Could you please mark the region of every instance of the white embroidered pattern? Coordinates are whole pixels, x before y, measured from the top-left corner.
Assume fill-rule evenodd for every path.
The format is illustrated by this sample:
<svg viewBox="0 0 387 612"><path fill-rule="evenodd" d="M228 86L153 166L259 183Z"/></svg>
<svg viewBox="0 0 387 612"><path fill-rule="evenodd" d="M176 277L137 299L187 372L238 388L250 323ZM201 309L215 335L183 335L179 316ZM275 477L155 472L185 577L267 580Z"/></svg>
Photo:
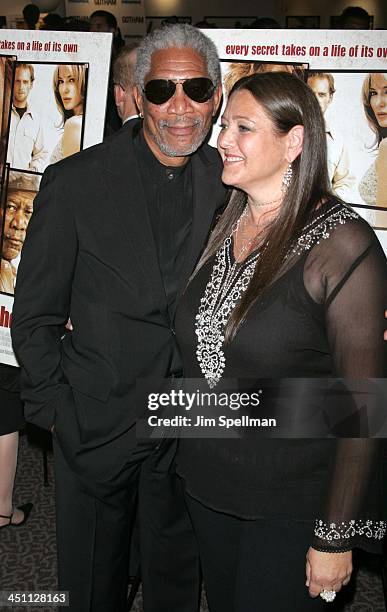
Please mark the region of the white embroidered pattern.
<svg viewBox="0 0 387 612"><path fill-rule="evenodd" d="M385 521L362 520L356 521L351 519L349 522L333 523L328 524L321 520L316 520L314 534L320 539L330 542L339 540L352 538L356 536L364 536L370 539L374 538L378 540L382 540L386 532L387 524Z"/></svg>
<svg viewBox="0 0 387 612"><path fill-rule="evenodd" d="M359 215L351 209L340 204L338 204L333 207L328 216L324 219L324 213L315 218L311 223L305 226L303 234L298 238L290 252L296 253L300 255L303 251L311 249L314 244L319 244L321 239L328 239L332 230L338 225L344 225L348 219L358 219ZM323 219L320 223L315 224L320 220L318 219Z"/></svg>
<svg viewBox="0 0 387 612"><path fill-rule="evenodd" d="M224 241L222 246L215 255L215 261L210 278L200 302L198 313L196 317L195 330L198 340L196 355L201 370L210 388L214 388L221 378L225 368L225 357L223 349L224 335L224 329L228 321L230 314L246 290L253 275L259 255L258 251L241 263L231 262L232 240L232 235L238 227L238 221L230 236ZM289 254L293 253L300 254L306 250L310 250L313 245L323 239L329 238L331 231L339 224L343 224L349 219L358 219L359 217L355 212L341 204L337 204L327 213L321 214L305 227L303 233L290 250ZM246 209L240 218L246 213Z"/></svg>
<svg viewBox="0 0 387 612"><path fill-rule="evenodd" d="M225 357L222 348L224 340L223 331L228 320L230 314L246 289L253 274L259 253L240 265L236 261L231 265L230 254L232 246L231 236L225 240L222 247L217 252L211 276L200 302L199 310L196 316L195 330L198 340L196 353L200 368L210 388L214 388L221 378L225 367Z"/></svg>

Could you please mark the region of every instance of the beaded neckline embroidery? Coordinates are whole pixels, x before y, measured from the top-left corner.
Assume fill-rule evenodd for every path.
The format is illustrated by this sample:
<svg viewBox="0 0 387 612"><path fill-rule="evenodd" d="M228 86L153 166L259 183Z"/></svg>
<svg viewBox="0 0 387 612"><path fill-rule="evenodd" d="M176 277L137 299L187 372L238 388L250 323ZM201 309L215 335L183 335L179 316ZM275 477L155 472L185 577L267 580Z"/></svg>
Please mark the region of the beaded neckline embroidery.
<svg viewBox="0 0 387 612"><path fill-rule="evenodd" d="M201 299L198 313L196 319L195 329L198 340L196 355L202 372L205 377L210 388L214 388L221 378L225 367L225 357L222 348L224 340L223 332L231 313L247 288L255 269L255 265L259 255L258 253L241 264L231 263L230 256L232 242L230 236L225 242L222 248L218 250L210 279L206 287L204 295Z"/></svg>
<svg viewBox="0 0 387 612"><path fill-rule="evenodd" d="M351 209L341 204L337 204L332 207L327 217L327 212L321 214L313 219L314 220L305 226L303 232L291 248L287 257L292 253L300 255L303 252L311 249L315 244L319 244L321 239L328 239L332 230L338 225L343 225L350 219L358 219L359 215Z"/></svg>
<svg viewBox="0 0 387 612"><path fill-rule="evenodd" d="M212 273L200 302L195 322L195 332L198 339L196 354L200 369L210 388L214 388L221 379L224 371L226 362L223 348L224 338L224 330L230 315L246 290L253 275L259 256L259 252L252 254L242 262L231 261L232 245L232 234L236 231L237 225L216 254ZM347 220L360 218L357 214L349 208L337 203L327 212L320 214L310 223L306 225L302 234L294 243L287 257L293 253L300 255L304 251L309 250L322 239L329 238L331 231L339 224L344 224Z"/></svg>

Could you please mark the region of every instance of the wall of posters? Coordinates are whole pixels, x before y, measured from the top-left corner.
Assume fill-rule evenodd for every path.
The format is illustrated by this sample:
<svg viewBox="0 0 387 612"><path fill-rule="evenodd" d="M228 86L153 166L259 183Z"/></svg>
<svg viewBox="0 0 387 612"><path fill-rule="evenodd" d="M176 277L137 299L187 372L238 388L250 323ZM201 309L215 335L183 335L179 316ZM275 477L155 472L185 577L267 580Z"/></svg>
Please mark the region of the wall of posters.
<svg viewBox="0 0 387 612"><path fill-rule="evenodd" d="M13 293L20 253L41 174L49 163L102 140L111 42L111 34L10 31L2 30L0 36L0 168L2 172L0 219L0 362L17 364L12 352L9 329L12 318ZM210 30L206 32L215 42L219 50L225 87L224 104L227 98L227 89L235 76L263 70L286 70L307 82L319 101L326 120L329 171L333 189L374 226L387 253L387 170L383 165L386 143L387 116L382 107L387 84L387 43L384 31L347 31L277 30L239 30ZM214 127L211 143L215 147L219 124ZM28 102L23 113L23 100Z"/></svg>
<svg viewBox="0 0 387 612"><path fill-rule="evenodd" d="M286 70L305 80L313 90L319 102L325 117L328 155L328 169L334 191L373 226L386 252L387 248L387 164L387 123L386 104L387 78L387 39L383 31L354 31L290 30L207 30L206 32L216 43L221 61L224 90L224 105L227 98L227 90L235 78L255 72L271 70ZM210 144L216 146L220 120L214 128Z"/></svg>
<svg viewBox="0 0 387 612"><path fill-rule="evenodd" d="M112 34L1 30L0 37L0 287L0 362L17 365L12 349L10 334L14 291L22 248L42 174L48 165L56 162L82 149L101 142L103 134Z"/></svg>
<svg viewBox="0 0 387 612"><path fill-rule="evenodd" d="M123 38L127 41L143 37L146 33L146 24L144 0L82 0L82 3L77 0L66 0L65 4L67 17L89 17L95 10L105 10L111 13L115 16Z"/></svg>

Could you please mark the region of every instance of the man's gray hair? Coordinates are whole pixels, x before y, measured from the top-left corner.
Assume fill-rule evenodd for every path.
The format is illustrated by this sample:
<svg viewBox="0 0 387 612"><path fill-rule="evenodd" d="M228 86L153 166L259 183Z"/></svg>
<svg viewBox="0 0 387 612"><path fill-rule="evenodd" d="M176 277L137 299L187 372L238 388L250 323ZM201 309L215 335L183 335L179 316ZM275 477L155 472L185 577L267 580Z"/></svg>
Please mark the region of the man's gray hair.
<svg viewBox="0 0 387 612"><path fill-rule="evenodd" d="M133 85L133 77L135 62L136 61L133 57L133 51L139 47L138 42L133 42L123 47L120 51L113 64L113 83L120 85L127 92Z"/></svg>
<svg viewBox="0 0 387 612"><path fill-rule="evenodd" d="M175 24L165 26L161 29L156 30L144 38L140 44L138 51L137 60L134 76L135 84L142 90L145 83L145 78L151 68L151 58L153 53L161 49L180 48L191 48L203 57L206 61L208 74L214 85L218 86L221 81L220 65L217 50L215 44L200 30L188 24Z"/></svg>

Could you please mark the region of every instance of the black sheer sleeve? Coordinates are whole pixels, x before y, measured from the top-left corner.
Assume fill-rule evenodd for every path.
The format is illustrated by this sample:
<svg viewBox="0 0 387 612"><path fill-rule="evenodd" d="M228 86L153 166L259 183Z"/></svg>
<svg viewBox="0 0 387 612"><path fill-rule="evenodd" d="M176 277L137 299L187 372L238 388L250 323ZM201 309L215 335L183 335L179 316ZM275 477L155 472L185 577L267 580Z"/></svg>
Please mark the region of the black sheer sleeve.
<svg viewBox="0 0 387 612"><path fill-rule="evenodd" d="M345 223L337 226L328 238L317 243L308 255L304 269L304 284L312 299L325 307L327 338L332 354L337 377L356 382L358 387L369 384L365 379L378 379L386 377L386 344L383 340L385 325L384 312L387 307L387 262L380 244L369 226L360 219L350 219ZM385 518L381 513L381 478L383 442L375 438L339 438L337 442L327 485L326 505L316 523L312 546L319 551L338 552L360 547L377 552L386 530ZM349 394L351 402L355 401L359 410L364 409L364 400L359 400L360 394ZM372 401L379 401L374 395Z"/></svg>

